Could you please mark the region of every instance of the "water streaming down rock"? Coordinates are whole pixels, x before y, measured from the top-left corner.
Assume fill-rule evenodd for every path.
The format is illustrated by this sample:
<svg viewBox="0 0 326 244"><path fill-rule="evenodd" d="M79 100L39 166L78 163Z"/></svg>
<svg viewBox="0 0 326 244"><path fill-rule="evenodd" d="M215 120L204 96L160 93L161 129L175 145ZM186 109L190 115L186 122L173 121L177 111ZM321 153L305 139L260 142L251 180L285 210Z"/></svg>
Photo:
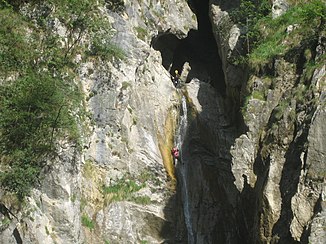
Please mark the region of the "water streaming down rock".
<svg viewBox="0 0 326 244"><path fill-rule="evenodd" d="M187 103L186 98L183 94L182 96L180 110L180 117L178 129L175 138L175 144L180 151L180 154L177 167L178 171L178 175L181 182L182 200L183 205L184 217L188 235L188 243L195 243L193 230L192 223L191 210L189 198L188 186L187 182L188 174L188 165L184 161L182 152L181 148L184 141L187 129L188 124L187 109Z"/></svg>

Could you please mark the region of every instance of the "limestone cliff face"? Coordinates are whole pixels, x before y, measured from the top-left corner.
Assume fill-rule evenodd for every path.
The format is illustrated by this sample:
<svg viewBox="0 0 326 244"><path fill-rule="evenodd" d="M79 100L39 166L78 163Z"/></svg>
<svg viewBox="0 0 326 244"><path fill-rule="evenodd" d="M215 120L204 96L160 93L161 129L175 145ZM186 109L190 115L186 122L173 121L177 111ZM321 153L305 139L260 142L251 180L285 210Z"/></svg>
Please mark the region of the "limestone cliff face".
<svg viewBox="0 0 326 244"><path fill-rule="evenodd" d="M191 28L196 28L196 19L185 1L125 1L120 3L125 7L119 13L103 9L103 17L108 18L115 34L111 41L126 54L123 60L114 59L108 63L97 60L85 62L79 61L79 77L84 96L87 119L79 126L83 134L81 151L68 144L60 143L57 159L49 164L42 174L40 185L26 201L26 205L3 231L0 238L0 243L16 243L17 239L13 235L13 230L17 231L23 243L160 243L173 233L169 224L171 214L164 210L168 196L174 192L176 179L170 151L172 146L178 111L176 107L179 103L179 97L170 79L170 74L162 65L161 53L151 47L151 39L160 33L169 32L180 38L185 37ZM109 193L112 186L123 188L120 193ZM13 207L9 199L2 199L8 208ZM64 29L60 35L65 36Z"/></svg>
<svg viewBox="0 0 326 244"><path fill-rule="evenodd" d="M1 201L16 214L10 223L1 224L0 243L69 243L300 243L325 243L325 205L326 120L325 97L325 65L315 70L308 84L301 82L302 66L299 62L290 62L281 57L271 63L273 77L259 76L228 62L242 49L241 29L231 21L227 10L237 6L239 1L195 0L190 1L176 0L167 1L157 0L131 1L125 0L123 10L117 13L107 9L103 10L103 15L109 19L114 31L112 42L126 53L125 59L79 61L79 78L84 97L87 118L80 123L82 150L64 142L58 142L58 156L44 169L39 185L35 188L22 209L16 211L11 199L2 197ZM174 166L170 151L176 140L181 115L188 122L180 149L180 160ZM273 1L274 18L286 11L289 4L285 1ZM182 87L177 89L173 86L170 76L176 68L182 73ZM264 100L249 96L246 108L241 111L244 95L254 92L264 93ZM316 47L316 62L325 53L322 37ZM181 100L187 101L187 112L181 109ZM306 89L310 84L313 89Z"/></svg>

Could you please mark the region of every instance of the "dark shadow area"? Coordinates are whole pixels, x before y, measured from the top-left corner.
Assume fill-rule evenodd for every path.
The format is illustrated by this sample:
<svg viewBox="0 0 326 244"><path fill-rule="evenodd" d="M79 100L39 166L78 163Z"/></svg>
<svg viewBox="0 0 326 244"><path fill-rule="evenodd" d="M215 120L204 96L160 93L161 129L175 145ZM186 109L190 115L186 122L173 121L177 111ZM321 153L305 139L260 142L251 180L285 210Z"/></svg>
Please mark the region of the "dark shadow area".
<svg viewBox="0 0 326 244"><path fill-rule="evenodd" d="M225 0L212 0L208 1L210 3L218 5L221 9L223 11L227 11L237 7L240 5L240 0L225 1ZM205 17L205 15L200 16L200 13L197 13L196 9L201 6L201 2L208 2L206 1L208 0L188 0L188 3L193 12L196 13L197 17L204 19ZM208 12L208 3L207 4L207 5L202 7L204 7Z"/></svg>
<svg viewBox="0 0 326 244"><path fill-rule="evenodd" d="M180 44L181 39L179 39L173 34L168 31L167 32L161 33L153 38L151 42L151 45L155 50L160 51L162 58L162 63L163 67L167 70L169 70L171 65L172 65L174 54L177 48Z"/></svg>
<svg viewBox="0 0 326 244"><path fill-rule="evenodd" d="M17 228L15 228L13 232L13 235L15 239L17 244L22 244L23 242L21 238L20 234Z"/></svg>
<svg viewBox="0 0 326 244"><path fill-rule="evenodd" d="M266 213L264 212L268 205L268 203L264 196L264 190L266 186L270 168L270 162L271 160L269 154L264 160L261 155L262 143L260 143L259 150L255 159L253 167L254 173L257 177L254 189L250 185L246 184L242 193L241 194L241 201L240 208L246 211L244 217L247 223L250 228L248 233L250 233L249 237L250 243L262 243L261 236L262 232L266 231L259 229L263 222L264 224L268 225L262 217L261 215ZM245 193L246 188L252 189L250 191L250 195ZM246 198L252 200L246 203Z"/></svg>
<svg viewBox="0 0 326 244"><path fill-rule="evenodd" d="M165 223L162 227L160 231L160 235L164 238L164 244L186 244L187 242L187 234L185 225L183 212L181 195L179 194L172 194L166 203L164 209Z"/></svg>
<svg viewBox="0 0 326 244"><path fill-rule="evenodd" d="M5 216L10 220L13 218L11 216L15 217L18 221L18 218L13 214L11 210L6 207L3 203L0 203L0 213Z"/></svg>

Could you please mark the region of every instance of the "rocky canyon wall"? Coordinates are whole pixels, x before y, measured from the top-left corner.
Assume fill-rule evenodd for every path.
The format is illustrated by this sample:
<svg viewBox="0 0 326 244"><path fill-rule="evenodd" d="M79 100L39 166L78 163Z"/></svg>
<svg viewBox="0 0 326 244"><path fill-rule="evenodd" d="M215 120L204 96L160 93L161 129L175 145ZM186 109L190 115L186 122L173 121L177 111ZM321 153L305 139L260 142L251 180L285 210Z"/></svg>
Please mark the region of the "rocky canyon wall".
<svg viewBox="0 0 326 244"><path fill-rule="evenodd" d="M1 210L0 243L321 243L325 243L325 171L326 153L325 64L316 68L308 79L304 75L303 59L276 58L258 73L231 62L232 58L243 52L242 29L231 21L230 10L239 6L239 1L203 0L155 0L133 1L107 1L107 3L120 2L121 8L113 10L107 6L101 9L104 18L108 19L113 33L111 42L124 52L124 58L113 58L109 62L101 59L75 60L78 64L78 81L82 92L86 118L80 121L81 149L64 141L57 142L58 156L49 162L42 172L39 183L18 210L11 195L0 191L1 204L12 211L8 220ZM187 125L182 137L179 160L174 165L170 150L175 144L181 117L186 118ZM321 36L313 49L315 62L323 62L325 51L325 36ZM273 1L273 17L279 17L288 7L287 1ZM181 72L181 86L176 89L170 79L176 69ZM57 19L53 31L63 36L67 35ZM186 101L186 109L182 107L181 101ZM39 10L30 9L34 14ZM264 94L258 97L252 94Z"/></svg>
<svg viewBox="0 0 326 244"><path fill-rule="evenodd" d="M259 75L231 63L232 56L237 55L243 44L240 38L241 31L238 26L234 25L229 15L232 3L221 1L210 1L209 15L223 69L224 77L219 78L225 81L225 96L220 90L209 88L208 84L193 81L187 87L188 93L198 113L190 126L183 149L187 154L183 160L189 169L188 179L190 192L191 214L196 243L324 243L325 236L322 231L325 219L324 201L325 181L325 157L322 140L316 139L325 134L323 126L319 121L324 120L325 66L321 64L307 80L304 76L305 70L300 59L277 58L272 61L270 74L267 69ZM314 48L316 62L323 60L324 50L324 37L320 37ZM244 103L242 94L247 94L261 92L265 98L258 98L253 95L249 96L240 116L240 110ZM284 3L275 0L273 7L275 17L282 14L277 6ZM303 87L308 88L304 93L304 97L300 97L299 92ZM319 154L312 160L308 154ZM318 140L318 145L314 144Z"/></svg>

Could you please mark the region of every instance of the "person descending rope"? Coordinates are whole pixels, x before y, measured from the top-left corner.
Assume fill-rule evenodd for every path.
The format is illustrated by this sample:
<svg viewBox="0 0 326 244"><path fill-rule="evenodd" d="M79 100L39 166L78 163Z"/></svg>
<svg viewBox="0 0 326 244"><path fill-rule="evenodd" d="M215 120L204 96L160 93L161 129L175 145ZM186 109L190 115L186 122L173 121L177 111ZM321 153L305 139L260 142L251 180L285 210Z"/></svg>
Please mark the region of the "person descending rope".
<svg viewBox="0 0 326 244"><path fill-rule="evenodd" d="M171 153L173 157L174 165L177 159L178 161L179 159L179 150L176 146L171 149Z"/></svg>
<svg viewBox="0 0 326 244"><path fill-rule="evenodd" d="M179 75L178 70L175 70L175 76L172 76L172 80L175 87L178 88L178 87L180 83L180 73Z"/></svg>

